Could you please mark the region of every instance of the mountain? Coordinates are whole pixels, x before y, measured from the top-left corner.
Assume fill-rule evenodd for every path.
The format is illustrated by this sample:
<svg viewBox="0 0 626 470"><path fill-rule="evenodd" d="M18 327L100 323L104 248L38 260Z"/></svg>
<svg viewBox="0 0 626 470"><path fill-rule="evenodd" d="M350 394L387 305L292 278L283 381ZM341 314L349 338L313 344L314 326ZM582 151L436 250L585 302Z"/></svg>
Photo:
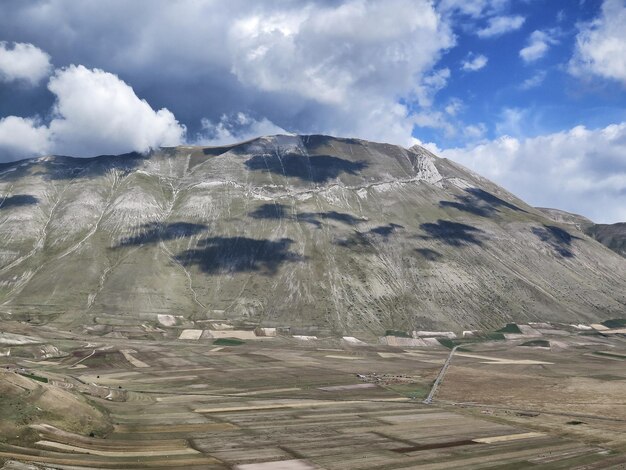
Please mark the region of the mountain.
<svg viewBox="0 0 626 470"><path fill-rule="evenodd" d="M577 229L582 231L589 236L593 238L620 255L626 258L626 223L604 224L597 224L589 219L579 215L556 209L544 208L536 208L558 222L575 225Z"/></svg>
<svg viewBox="0 0 626 470"><path fill-rule="evenodd" d="M0 165L0 316L105 334L138 326L158 331L157 315L173 315L179 324L200 325L209 320L225 319L243 326L290 327L292 332L380 334L386 330L488 328L510 321L591 321L622 316L626 305L626 261L570 224L556 221L491 182L447 159L440 159L419 146L407 149L392 145L317 135L264 137L225 147L183 147L158 149L146 155L132 154L84 159L53 156Z"/></svg>
<svg viewBox="0 0 626 470"><path fill-rule="evenodd" d="M538 210L543 213L549 217L553 220L560 223L574 225L580 230L589 225L594 225L593 221L581 215L568 212L560 209L537 207Z"/></svg>
<svg viewBox="0 0 626 470"><path fill-rule="evenodd" d="M616 223L614 224L594 224L585 229L585 233L617 253L626 258L626 223Z"/></svg>

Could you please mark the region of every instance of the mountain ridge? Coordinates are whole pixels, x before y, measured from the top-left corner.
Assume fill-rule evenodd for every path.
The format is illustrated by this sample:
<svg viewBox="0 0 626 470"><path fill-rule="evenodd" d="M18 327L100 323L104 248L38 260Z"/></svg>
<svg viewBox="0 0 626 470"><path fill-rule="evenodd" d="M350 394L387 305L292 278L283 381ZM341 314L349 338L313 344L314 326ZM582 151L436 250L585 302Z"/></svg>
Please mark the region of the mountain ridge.
<svg viewBox="0 0 626 470"><path fill-rule="evenodd" d="M619 222L611 224L598 224L585 217L562 210L546 208L536 208L546 214L558 222L575 225L577 229L594 239L621 256L626 257L626 222Z"/></svg>

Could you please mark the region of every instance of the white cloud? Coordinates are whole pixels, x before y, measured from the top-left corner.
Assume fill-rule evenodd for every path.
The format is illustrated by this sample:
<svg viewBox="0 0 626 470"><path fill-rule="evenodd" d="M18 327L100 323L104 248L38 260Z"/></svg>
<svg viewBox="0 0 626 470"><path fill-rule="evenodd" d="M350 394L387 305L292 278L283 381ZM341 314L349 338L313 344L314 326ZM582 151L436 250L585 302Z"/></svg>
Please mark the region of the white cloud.
<svg viewBox="0 0 626 470"><path fill-rule="evenodd" d="M185 130L170 111L164 108L155 112L146 101L138 98L132 88L116 76L98 69L91 70L80 65L58 70L48 83L49 90L56 95L57 100L54 109L56 116L49 125L56 152L87 156L97 153L119 153L131 150L145 151L153 147L178 145L184 141Z"/></svg>
<svg viewBox="0 0 626 470"><path fill-rule="evenodd" d="M415 116L409 114L406 106L389 100L380 100L377 102L371 102L369 107L366 101L361 104L358 108L358 112L363 113L361 117L353 122L351 128L346 128L344 122L340 123L337 128L329 131L330 134L340 136L344 135L366 139L380 142L393 143L404 146L407 146L412 140L412 134L415 123ZM352 114L345 116L345 119L352 119Z"/></svg>
<svg viewBox="0 0 626 470"><path fill-rule="evenodd" d="M487 131L487 126L483 123L479 123L474 125L469 125L464 128L463 133L468 138L475 140L483 137Z"/></svg>
<svg viewBox="0 0 626 470"><path fill-rule="evenodd" d="M496 132L500 135L512 135L516 137L522 136L524 133L524 122L528 116L528 110L520 108L504 108L499 116L499 120L496 124Z"/></svg>
<svg viewBox="0 0 626 470"><path fill-rule="evenodd" d="M526 46L520 50L519 55L526 62L531 62L542 58L547 52L550 46L556 43L556 39L550 34L548 32L536 30L529 36Z"/></svg>
<svg viewBox="0 0 626 470"><path fill-rule="evenodd" d="M0 41L0 81L8 82L15 81L23 81L35 86L44 78L49 75L52 68L49 55L32 44L22 43L15 43L11 46L6 42Z"/></svg>
<svg viewBox="0 0 626 470"><path fill-rule="evenodd" d="M496 16L489 19L486 27L478 30L476 34L482 38L494 37L520 29L525 21L525 17L517 15L515 16Z"/></svg>
<svg viewBox="0 0 626 470"><path fill-rule="evenodd" d="M202 119L202 124L203 132L198 137L195 143L199 145L215 146L226 145L247 140L261 136L281 134L290 134L286 131L265 118L257 120L244 113L240 112L230 116L224 114L218 123L214 123L207 119Z"/></svg>
<svg viewBox="0 0 626 470"><path fill-rule="evenodd" d="M487 127L483 122L479 122L472 124L468 124L459 118L459 114L464 110L465 106L462 100L453 96L448 102L441 111L437 109L430 109L425 111L419 112L412 116L414 124L419 127L437 129L442 130L446 138L460 138L464 142L475 141L483 137L487 131ZM428 145L436 145L432 143Z"/></svg>
<svg viewBox="0 0 626 470"><path fill-rule="evenodd" d="M373 93L386 96L409 92L431 68L442 50L453 45L453 38L428 1L390 0L386 2L351 0L341 4L310 6L290 12L278 12L258 13L238 19L229 32L229 46L233 57L232 72L243 82L267 91L287 90L312 100L333 105L344 105L357 95Z"/></svg>
<svg viewBox="0 0 626 470"><path fill-rule="evenodd" d="M622 0L605 0L602 6L601 14L593 21L582 26L576 38L576 49L574 55L569 64L569 71L576 75L585 75L590 74L619 81L626 85L626 2Z"/></svg>
<svg viewBox="0 0 626 470"><path fill-rule="evenodd" d="M311 5L293 11L259 12L239 18L228 32L228 43L232 61L231 70L243 84L267 92L289 93L299 101L298 107L308 102L315 108L316 122L307 128L316 132L335 133L405 144L411 138L412 124L407 107L397 103L400 97L416 101L423 107L431 106L434 94L446 85L451 72L447 69L432 70L442 52L454 44L453 34L428 1L391 0L385 2L358 0L349 0L340 4Z"/></svg>
<svg viewBox="0 0 626 470"><path fill-rule="evenodd" d="M446 137L453 137L456 133L456 128L450 121L449 116L440 111L432 110L416 113L413 117L415 124L420 127L439 129L444 131Z"/></svg>
<svg viewBox="0 0 626 470"><path fill-rule="evenodd" d="M449 68L444 68L433 71L430 75L423 77L421 84L415 86L412 92L413 96L422 107L431 107L435 94L446 86L447 82L451 75Z"/></svg>
<svg viewBox="0 0 626 470"><path fill-rule="evenodd" d="M253 8L248 0L217 2L210 0L144 0L135 2L87 0L69 3L65 0L48 0L26 6L16 3L8 20L0 15L0 29L15 31L36 43L49 41L53 57L60 63L89 63L121 75L137 89L158 98L183 119L195 136L203 116L217 123L223 114L231 115L243 109L255 117L263 116L280 126L316 133L335 133L405 144L412 137L412 110L432 105L433 95L447 83L449 70L434 69L442 54L456 43L451 21L431 0L367 0L254 2ZM485 0L488 11L501 0Z"/></svg>
<svg viewBox="0 0 626 470"><path fill-rule="evenodd" d="M488 59L487 57L481 54L474 56L471 53L467 58L467 59L463 61L461 66L462 70L467 71L477 71L483 68L487 65Z"/></svg>
<svg viewBox="0 0 626 470"><path fill-rule="evenodd" d="M463 107L463 101L458 98L452 98L449 102L444 108L445 112L451 116L456 116Z"/></svg>
<svg viewBox="0 0 626 470"><path fill-rule="evenodd" d="M444 13L454 12L469 16L473 18L479 18L483 16L500 12L510 3L510 0L440 0L438 3L438 10Z"/></svg>
<svg viewBox="0 0 626 470"><path fill-rule="evenodd" d="M532 76L522 82L520 86L521 89L526 90L534 88L542 84L546 77L547 72L542 70L536 73Z"/></svg>
<svg viewBox="0 0 626 470"><path fill-rule="evenodd" d="M38 123L35 119L8 116L4 118L0 119L0 156L4 160L12 160L36 156L46 153L50 147L49 136L49 131L47 127Z"/></svg>
<svg viewBox="0 0 626 470"><path fill-rule="evenodd" d="M522 139L507 136L463 148L440 150L439 154L462 164L495 181L533 205L557 208L581 213L595 221L608 223L626 220L626 124L620 123L597 129L590 129L580 126L565 131L532 138Z"/></svg>
<svg viewBox="0 0 626 470"><path fill-rule="evenodd" d="M88 69L81 65L62 69L58 69L49 81L48 88L57 97L53 109L53 118L46 127L33 119L10 116L0 121L0 149L3 159L23 158L37 154L60 153L83 157L107 153L122 153L134 150L142 152L154 147L178 145L184 141L185 128L179 124L172 113L165 108L155 112L146 101L138 98L131 87L114 75L98 69Z"/></svg>

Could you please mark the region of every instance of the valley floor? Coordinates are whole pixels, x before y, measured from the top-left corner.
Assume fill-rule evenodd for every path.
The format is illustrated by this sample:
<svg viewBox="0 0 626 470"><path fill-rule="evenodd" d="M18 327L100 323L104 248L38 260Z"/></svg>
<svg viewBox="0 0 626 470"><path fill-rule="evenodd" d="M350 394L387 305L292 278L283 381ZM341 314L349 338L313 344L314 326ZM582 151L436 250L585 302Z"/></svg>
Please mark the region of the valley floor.
<svg viewBox="0 0 626 470"><path fill-rule="evenodd" d="M403 348L329 339L304 341L284 336L251 340L148 340L81 336L6 322L2 332L14 342L9 355L0 358L0 414L0 466L5 470L27 468L160 468L265 470L270 469L394 469L503 468L590 469L626 466L626 343L620 335L545 334L545 341L506 340L463 345L456 350L431 405L422 403L451 350L442 347ZM39 343L14 344L21 338L6 333L26 335L36 332Z"/></svg>

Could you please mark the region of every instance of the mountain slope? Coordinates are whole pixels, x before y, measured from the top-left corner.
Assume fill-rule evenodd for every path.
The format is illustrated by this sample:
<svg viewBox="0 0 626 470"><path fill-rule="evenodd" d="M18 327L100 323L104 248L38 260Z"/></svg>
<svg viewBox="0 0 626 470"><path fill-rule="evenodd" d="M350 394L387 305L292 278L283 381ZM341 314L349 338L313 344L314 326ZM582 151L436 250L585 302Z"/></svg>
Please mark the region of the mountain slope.
<svg viewBox="0 0 626 470"><path fill-rule="evenodd" d="M536 208L547 215L555 221L573 225L579 230L598 241L621 256L626 257L626 223L604 224L596 224L591 220L579 215L555 209L545 208Z"/></svg>
<svg viewBox="0 0 626 470"><path fill-rule="evenodd" d="M397 146L322 136L273 136L221 148L185 147L162 149L145 156L134 154L83 159L48 157L0 166L0 300L2 315L73 327L84 325L101 334L120 324L155 325L157 314L172 314L196 321L225 318L248 325L289 326L296 330L336 333L381 332L386 329L490 327L512 320L583 321L619 317L626 305L626 261L571 226L559 224L487 180L450 161L436 157L418 146L408 150Z"/></svg>
<svg viewBox="0 0 626 470"><path fill-rule="evenodd" d="M568 212L563 210L550 208L537 207L535 208L549 217L553 220L560 223L567 224L575 225L577 229L582 230L585 226L593 224L593 221L581 215Z"/></svg>
<svg viewBox="0 0 626 470"><path fill-rule="evenodd" d="M622 256L626 258L626 223L617 223L613 224L596 224L586 227L585 232L588 235Z"/></svg>

